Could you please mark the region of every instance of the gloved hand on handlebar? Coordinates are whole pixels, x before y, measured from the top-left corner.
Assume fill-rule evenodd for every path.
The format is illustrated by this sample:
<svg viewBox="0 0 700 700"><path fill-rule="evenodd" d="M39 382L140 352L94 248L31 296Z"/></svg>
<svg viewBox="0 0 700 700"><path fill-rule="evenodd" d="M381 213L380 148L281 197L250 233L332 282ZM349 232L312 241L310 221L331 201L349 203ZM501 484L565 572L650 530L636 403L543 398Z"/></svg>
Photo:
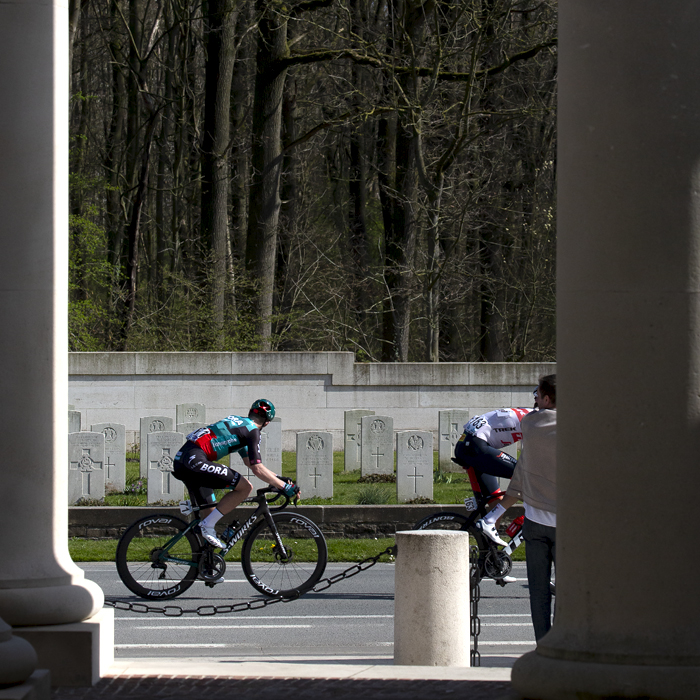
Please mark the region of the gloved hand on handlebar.
<svg viewBox="0 0 700 700"><path fill-rule="evenodd" d="M281 481L285 482L285 486L278 490L282 493L289 498L292 498L298 494L300 490L298 486L295 484L291 478L282 476L280 475L276 475Z"/></svg>

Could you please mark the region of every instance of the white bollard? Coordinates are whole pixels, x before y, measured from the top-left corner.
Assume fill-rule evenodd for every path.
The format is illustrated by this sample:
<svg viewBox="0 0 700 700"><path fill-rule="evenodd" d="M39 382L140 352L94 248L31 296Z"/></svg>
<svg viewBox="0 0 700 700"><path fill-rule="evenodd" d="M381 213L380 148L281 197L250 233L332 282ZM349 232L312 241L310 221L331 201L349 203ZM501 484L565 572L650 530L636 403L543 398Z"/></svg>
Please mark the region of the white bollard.
<svg viewBox="0 0 700 700"><path fill-rule="evenodd" d="M396 532L397 553L395 572L394 655L395 665L450 666L468 667L470 662L469 537L466 532L434 530Z"/></svg>

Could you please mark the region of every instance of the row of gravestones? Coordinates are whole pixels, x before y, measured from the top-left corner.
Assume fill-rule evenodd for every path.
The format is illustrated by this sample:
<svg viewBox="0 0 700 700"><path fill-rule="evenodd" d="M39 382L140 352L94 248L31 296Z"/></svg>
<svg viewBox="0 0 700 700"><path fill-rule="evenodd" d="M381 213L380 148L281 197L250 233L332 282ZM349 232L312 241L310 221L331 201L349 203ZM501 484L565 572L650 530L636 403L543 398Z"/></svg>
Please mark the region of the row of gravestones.
<svg viewBox="0 0 700 700"><path fill-rule="evenodd" d="M345 471L361 469L363 475L373 473L393 473L394 456L393 451L393 418L386 416L375 415L375 411L360 409L345 411L344 435ZM438 411L438 453L439 467L441 471L462 471L451 460L456 442L462 434L464 425L470 418L468 410L451 409Z"/></svg>
<svg viewBox="0 0 700 700"><path fill-rule="evenodd" d="M424 431L402 431L394 434L392 417L378 416L372 410L345 411L345 471L361 468L363 474L394 474L394 448L396 452L397 499L401 502L421 497L432 498L433 444L432 433ZM126 438L125 425L106 423L93 425L90 432L81 431L79 421L69 436L69 503L73 504L83 499L102 499L106 488L118 492L125 490ZM142 417L140 427L141 439L140 476L148 478L147 498L149 503L183 498L183 484L172 477L174 455L184 442L185 435L205 425L204 416L205 407L201 404L183 404L176 407L177 431L172 431L173 419L165 416ZM330 433L297 433L297 482L306 497L330 498L333 494L332 437ZM277 418L262 432L261 453L263 463L276 473L281 473L281 420ZM454 443L461 433L462 425L468 418L467 411L439 411L441 459L444 445L448 446L446 460L449 466ZM241 461L237 469L258 488L265 486ZM180 418L202 418L183 423Z"/></svg>

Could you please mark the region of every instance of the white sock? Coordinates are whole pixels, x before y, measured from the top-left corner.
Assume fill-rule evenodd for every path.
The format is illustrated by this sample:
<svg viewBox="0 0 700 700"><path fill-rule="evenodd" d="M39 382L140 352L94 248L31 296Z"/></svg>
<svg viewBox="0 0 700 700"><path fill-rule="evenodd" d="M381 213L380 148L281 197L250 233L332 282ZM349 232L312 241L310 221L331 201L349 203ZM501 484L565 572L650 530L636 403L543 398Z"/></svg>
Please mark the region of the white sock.
<svg viewBox="0 0 700 700"><path fill-rule="evenodd" d="M214 510L202 520L201 525L208 528L213 528L216 524L223 516L224 514L220 512L216 507Z"/></svg>
<svg viewBox="0 0 700 700"><path fill-rule="evenodd" d="M494 525L498 519L506 510L499 502L483 519L484 522L489 525Z"/></svg>

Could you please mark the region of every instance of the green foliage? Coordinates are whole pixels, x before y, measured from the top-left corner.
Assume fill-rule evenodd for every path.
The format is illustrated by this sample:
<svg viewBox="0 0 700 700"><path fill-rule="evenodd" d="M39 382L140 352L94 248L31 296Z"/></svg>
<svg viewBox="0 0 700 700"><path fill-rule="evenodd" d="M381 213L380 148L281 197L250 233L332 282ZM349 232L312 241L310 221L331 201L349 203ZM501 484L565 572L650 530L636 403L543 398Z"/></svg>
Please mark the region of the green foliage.
<svg viewBox="0 0 700 700"><path fill-rule="evenodd" d="M390 490L386 487L381 486L377 484L371 484L361 488L356 497L356 504L361 505L376 505L387 504L391 500L392 494Z"/></svg>
<svg viewBox="0 0 700 700"><path fill-rule="evenodd" d="M69 291L69 350L74 351L96 351L110 349L106 339L113 332L117 318L110 304L112 269L107 260L107 236L105 230L95 223L97 212L94 207L88 207L84 216L71 215L69 219L70 240ZM80 182L80 178L72 178L71 183Z"/></svg>

